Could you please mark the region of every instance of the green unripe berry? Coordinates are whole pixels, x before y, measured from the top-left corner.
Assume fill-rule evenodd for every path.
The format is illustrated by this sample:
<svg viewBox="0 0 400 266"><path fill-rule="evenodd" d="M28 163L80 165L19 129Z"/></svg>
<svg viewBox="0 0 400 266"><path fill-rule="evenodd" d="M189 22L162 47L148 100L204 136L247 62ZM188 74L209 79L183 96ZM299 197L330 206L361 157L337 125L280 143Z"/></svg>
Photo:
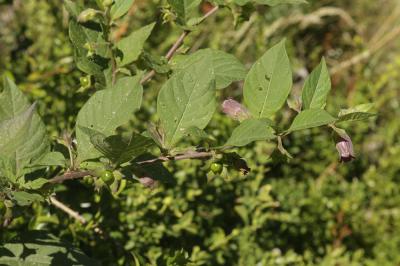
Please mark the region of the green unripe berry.
<svg viewBox="0 0 400 266"><path fill-rule="evenodd" d="M114 180L114 176L112 172L107 170L103 172L100 177L104 182L108 184L109 183L110 183Z"/></svg>
<svg viewBox="0 0 400 266"><path fill-rule="evenodd" d="M215 174L220 174L222 172L223 168L222 164L219 163L213 162L210 167L211 171Z"/></svg>
<svg viewBox="0 0 400 266"><path fill-rule="evenodd" d="M83 76L85 77L80 77L80 84L82 88L86 89L90 87L91 85L91 80L90 76Z"/></svg>

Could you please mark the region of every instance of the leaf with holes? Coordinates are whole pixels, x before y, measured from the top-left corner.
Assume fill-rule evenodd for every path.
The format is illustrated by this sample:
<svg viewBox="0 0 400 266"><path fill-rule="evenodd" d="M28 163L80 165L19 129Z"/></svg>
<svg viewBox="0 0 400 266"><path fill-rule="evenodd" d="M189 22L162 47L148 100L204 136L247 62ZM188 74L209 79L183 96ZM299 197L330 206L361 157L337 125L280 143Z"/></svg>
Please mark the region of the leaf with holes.
<svg viewBox="0 0 400 266"><path fill-rule="evenodd" d="M192 127L196 127L203 130L209 122L215 110L217 105L215 97L215 82L213 72L210 66L210 58L204 58L203 60L190 66L184 70L174 73L168 81L164 84L159 93L157 103L157 112L160 118L165 134L166 147L171 148L185 133L188 128Z"/></svg>
<svg viewBox="0 0 400 266"><path fill-rule="evenodd" d="M264 117L268 118L272 116L275 112L279 110L285 102L291 89L292 83L292 74L288 57L285 48L285 41L283 40L267 51L251 68L246 77L244 85L244 99L245 103L253 115L260 118Z"/></svg>
<svg viewBox="0 0 400 266"><path fill-rule="evenodd" d="M96 92L85 104L80 111L77 118L76 129L76 133L78 149L78 160L83 161L89 159L96 158L102 155L94 146L91 142L89 135L82 131L82 128L89 128L107 136L113 135L116 128L128 122L132 116L134 111L138 110L141 104L143 89L140 83L141 76L137 76L133 77L125 77L118 80L115 85L110 88Z"/></svg>

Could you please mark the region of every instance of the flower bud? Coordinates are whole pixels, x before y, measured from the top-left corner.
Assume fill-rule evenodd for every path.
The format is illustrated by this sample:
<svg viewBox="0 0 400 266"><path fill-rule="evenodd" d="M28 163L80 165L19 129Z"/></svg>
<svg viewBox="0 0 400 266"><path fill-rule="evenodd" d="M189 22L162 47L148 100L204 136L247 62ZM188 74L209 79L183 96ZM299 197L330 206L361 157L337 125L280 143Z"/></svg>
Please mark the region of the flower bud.
<svg viewBox="0 0 400 266"><path fill-rule="evenodd" d="M157 181L150 177L141 177L140 179L139 177L139 182L144 186L148 188L152 189L158 186L158 181Z"/></svg>
<svg viewBox="0 0 400 266"><path fill-rule="evenodd" d="M224 113L230 117L235 120L242 121L249 118L251 116L249 112L243 105L236 101L232 99L226 99L222 104L222 109Z"/></svg>
<svg viewBox="0 0 400 266"><path fill-rule="evenodd" d="M343 136L339 137L336 143L336 148L338 151L340 159L340 162L348 162L355 158L354 150L353 149L353 145L351 140L349 136Z"/></svg>
<svg viewBox="0 0 400 266"><path fill-rule="evenodd" d="M113 0L103 0L102 4L103 4L104 7L108 7L112 5L113 4Z"/></svg>
<svg viewBox="0 0 400 266"><path fill-rule="evenodd" d="M90 21L94 19L98 12L97 10L90 8L83 11L79 14L78 19L77 17L78 22L83 23Z"/></svg>

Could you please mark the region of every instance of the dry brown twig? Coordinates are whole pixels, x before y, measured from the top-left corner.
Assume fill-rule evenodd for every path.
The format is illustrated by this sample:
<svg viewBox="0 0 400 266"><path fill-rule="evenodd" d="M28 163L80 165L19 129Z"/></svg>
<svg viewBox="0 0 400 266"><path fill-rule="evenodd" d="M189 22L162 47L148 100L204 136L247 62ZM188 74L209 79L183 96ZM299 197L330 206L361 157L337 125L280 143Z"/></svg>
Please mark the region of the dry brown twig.
<svg viewBox="0 0 400 266"><path fill-rule="evenodd" d="M281 30L295 24L299 24L302 29L309 27L311 25L322 24L322 17L336 16L340 17L344 22L352 28L358 31L357 26L355 22L347 12L342 9L334 7L323 7L311 13L306 15L302 14L292 15L288 17L281 18L275 21L270 27L266 28L263 34L265 40L267 39L279 30Z"/></svg>

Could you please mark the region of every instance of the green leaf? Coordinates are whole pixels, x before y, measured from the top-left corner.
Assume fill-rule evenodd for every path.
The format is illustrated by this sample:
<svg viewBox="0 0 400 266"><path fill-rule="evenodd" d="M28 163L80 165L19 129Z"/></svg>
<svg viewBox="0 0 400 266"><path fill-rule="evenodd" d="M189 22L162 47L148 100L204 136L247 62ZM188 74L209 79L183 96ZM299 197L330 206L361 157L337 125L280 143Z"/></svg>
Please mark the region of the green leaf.
<svg viewBox="0 0 400 266"><path fill-rule="evenodd" d="M95 148L114 163L118 165L129 161L142 154L146 153L154 144L153 140L142 135L134 133L127 135L129 136L114 135L107 137L100 133L93 131L89 129L84 130L90 134L90 139Z"/></svg>
<svg viewBox="0 0 400 266"><path fill-rule="evenodd" d="M274 6L282 4L304 4L308 2L304 0L255 0L253 1L257 4L265 5Z"/></svg>
<svg viewBox="0 0 400 266"><path fill-rule="evenodd" d="M30 105L27 99L11 80L7 78L4 81L3 91L0 95L0 157L4 158L8 161L7 165L16 167L12 171L16 179L27 172L23 169L32 164L49 151L49 140L46 133L45 126L35 111L35 105ZM6 172L11 173L9 167Z"/></svg>
<svg viewBox="0 0 400 266"><path fill-rule="evenodd" d="M368 112L373 106L373 104L363 104L347 109L341 109L338 115L338 119L337 123L347 121L358 121L365 120L371 117L376 116L376 115L377 114Z"/></svg>
<svg viewBox="0 0 400 266"><path fill-rule="evenodd" d="M150 35L156 23L152 23L133 32L126 37L121 39L116 45L118 49L122 52L122 55L118 62L118 66L123 66L129 64L138 59L140 54L142 53L144 44Z"/></svg>
<svg viewBox="0 0 400 266"><path fill-rule="evenodd" d="M190 18L191 19L198 8L201 2L201 0L168 0L168 2L176 14L177 18L177 22L182 25L186 25L186 24Z"/></svg>
<svg viewBox="0 0 400 266"><path fill-rule="evenodd" d="M80 161L98 157L102 155L93 145L90 140L90 136L83 132L81 128L87 128L98 131L106 136L113 135L116 128L124 124L129 121L133 114L133 112L139 109L141 104L143 89L140 83L140 75L133 77L126 77L119 79L113 87L96 92L85 104L80 111L77 118L76 129L76 134L78 146L78 157Z"/></svg>
<svg viewBox="0 0 400 266"><path fill-rule="evenodd" d="M192 54L187 56L180 56L172 62L176 64L174 68L177 70L181 70L185 69L191 65L196 63L202 60L207 57L210 58L211 63L210 68L212 68L215 76L216 84L216 89L221 89L229 86L232 82L242 80L246 77L246 70L244 66L237 58L232 55L218 50L210 49L202 49Z"/></svg>
<svg viewBox="0 0 400 266"><path fill-rule="evenodd" d="M77 3L70 0L65 0L64 3L64 5L69 14L75 18L77 18L79 14L83 11L83 7L81 6Z"/></svg>
<svg viewBox="0 0 400 266"><path fill-rule="evenodd" d="M65 166L65 162L66 160L63 154L59 152L50 152L46 154L37 161L35 162L33 166Z"/></svg>
<svg viewBox="0 0 400 266"><path fill-rule="evenodd" d="M288 57L285 48L285 42L284 40L279 43L267 51L252 67L246 77L244 85L244 100L254 117L269 117L279 110L285 102L290 92L292 84L292 74Z"/></svg>
<svg viewBox="0 0 400 266"><path fill-rule="evenodd" d="M110 11L111 17L114 21L115 20L121 17L127 13L134 2L134 0L115 0L113 5L112 6Z"/></svg>
<svg viewBox="0 0 400 266"><path fill-rule="evenodd" d="M20 206L26 206L30 205L34 202L40 202L44 200L42 196L38 194L34 193L30 193L23 191L14 191L10 193L10 198L14 201Z"/></svg>
<svg viewBox="0 0 400 266"><path fill-rule="evenodd" d="M304 129L316 127L329 124L335 122L337 119L333 117L327 112L325 110L319 109L309 109L301 112L296 116L290 127L287 131L290 132L298 130L302 130Z"/></svg>
<svg viewBox="0 0 400 266"><path fill-rule="evenodd" d="M157 112L160 118L166 137L166 147L170 148L184 135L186 130L191 127L196 127L203 130L209 122L215 110L217 105L215 97L215 82L213 72L210 67L210 60L205 59L188 67L187 69L174 73L168 81L164 84L159 93L157 103Z"/></svg>
<svg viewBox="0 0 400 266"><path fill-rule="evenodd" d="M235 146L239 147L244 146L254 141L263 140L267 140L275 138L274 131L271 127L271 121L267 119L247 119L242 122L239 126L234 129L231 136L228 140L224 146Z"/></svg>
<svg viewBox="0 0 400 266"><path fill-rule="evenodd" d="M81 251L77 249L70 244L62 241L52 235L39 231L32 231L17 235L18 236L8 243L4 243L0 249L0 265L21 266L38 266L57 265L61 266L78 265L91 265L95 266L100 264L99 262L88 257Z"/></svg>
<svg viewBox="0 0 400 266"><path fill-rule="evenodd" d="M40 188L48 182L48 180L44 178L38 178L32 181L29 181L22 185L23 187L27 189L31 189L35 190Z"/></svg>
<svg viewBox="0 0 400 266"><path fill-rule="evenodd" d="M325 107L328 94L331 89L331 82L328 70L324 59L323 57L320 63L312 72L305 82L302 91L302 106L303 110L310 109L322 109Z"/></svg>

